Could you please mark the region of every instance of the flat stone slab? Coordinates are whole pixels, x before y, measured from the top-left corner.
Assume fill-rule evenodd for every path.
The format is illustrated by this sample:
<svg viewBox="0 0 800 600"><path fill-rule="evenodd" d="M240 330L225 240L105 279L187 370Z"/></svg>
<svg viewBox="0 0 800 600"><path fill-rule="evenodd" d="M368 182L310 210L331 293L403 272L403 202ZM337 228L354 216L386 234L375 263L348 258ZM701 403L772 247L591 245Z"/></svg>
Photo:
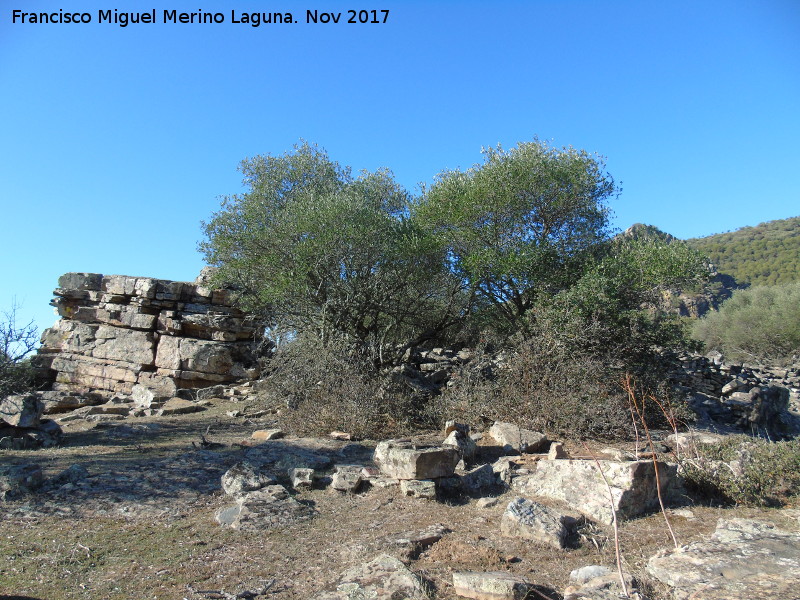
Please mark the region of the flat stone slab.
<svg viewBox="0 0 800 600"><path fill-rule="evenodd" d="M509 503L501 519L501 532L504 536L513 537L518 537L541 543L559 549L564 548L568 532L568 524L573 520L569 517L543 505L525 498L516 498Z"/></svg>
<svg viewBox="0 0 800 600"><path fill-rule="evenodd" d="M531 586L524 578L505 572L454 572L453 577L454 592L461 597L477 600L522 600L526 598Z"/></svg>
<svg viewBox="0 0 800 600"><path fill-rule="evenodd" d="M719 519L715 532L709 540L696 542L674 549L660 552L649 560L647 571L657 579L672 587L675 600L766 600L798 598L800 593L800 532L783 530L764 520L736 519Z"/></svg>
<svg viewBox="0 0 800 600"><path fill-rule="evenodd" d="M217 511L216 519L219 524L236 529L256 531L280 527L289 526L296 522L312 518L316 513L313 508L298 502L280 485L269 485L255 491L250 492L239 498L234 506Z"/></svg>
<svg viewBox="0 0 800 600"><path fill-rule="evenodd" d="M539 496L559 500L592 519L605 524L612 524L613 518L609 492L594 460L549 460L537 462L531 474L517 477L512 481L512 489L525 496ZM654 463L650 461L620 461L598 460L599 465L611 488L615 509L619 518L630 518L659 507ZM683 488L675 465L658 462L658 470L665 505L681 496Z"/></svg>
<svg viewBox="0 0 800 600"><path fill-rule="evenodd" d="M383 600L427 600L428 596L425 591L421 580L398 559L384 553L368 563L349 569L343 573L335 590L316 595L314 600L354 600L358 599Z"/></svg>
<svg viewBox="0 0 800 600"><path fill-rule="evenodd" d="M452 476L461 457L458 450L452 447L430 446L418 446L406 440L389 440L378 443L374 455L374 461L387 476L400 480L423 479L430 479Z"/></svg>

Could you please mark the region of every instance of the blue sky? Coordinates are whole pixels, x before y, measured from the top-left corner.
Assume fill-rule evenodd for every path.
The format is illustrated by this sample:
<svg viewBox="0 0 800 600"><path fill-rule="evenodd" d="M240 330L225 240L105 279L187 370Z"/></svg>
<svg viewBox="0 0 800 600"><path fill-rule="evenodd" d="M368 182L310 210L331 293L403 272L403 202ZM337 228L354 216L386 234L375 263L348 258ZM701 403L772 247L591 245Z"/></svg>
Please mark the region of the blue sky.
<svg viewBox="0 0 800 600"><path fill-rule="evenodd" d="M387 1L375 5L334 2L182 1L0 0L0 183L2 258L0 262L0 311L21 303L18 317L46 328L55 320L48 303L60 273L71 271L129 274L183 280L193 279L204 263L195 248L201 237L200 223L219 207L219 196L240 192L239 161L257 154L283 154L302 138L323 146L335 160L359 170L388 166L411 191L445 168L467 168L481 160L480 147L501 143L506 147L538 137L557 146L575 146L606 156L608 169L624 190L612 204L617 228L639 222L651 223L683 239L800 214L800 7L796 0L739 2L459 1ZM387 24L305 24L307 9L347 14L349 8L390 9ZM12 24L12 10L90 12L92 24ZM231 12L291 11L299 24L253 26L231 23ZM122 26L97 23L97 11L115 9L137 12L155 9L159 23ZM163 10L223 12L225 24L163 24Z"/></svg>

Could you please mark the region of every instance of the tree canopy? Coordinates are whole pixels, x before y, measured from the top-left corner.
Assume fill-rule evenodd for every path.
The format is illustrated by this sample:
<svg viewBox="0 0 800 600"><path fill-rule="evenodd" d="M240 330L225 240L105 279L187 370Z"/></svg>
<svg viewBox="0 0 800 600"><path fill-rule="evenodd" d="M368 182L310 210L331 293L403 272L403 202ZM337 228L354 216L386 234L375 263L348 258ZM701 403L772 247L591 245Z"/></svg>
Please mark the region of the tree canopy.
<svg viewBox="0 0 800 600"><path fill-rule="evenodd" d="M573 148L554 148L535 139L506 151L501 147L484 149L484 163L465 171L448 171L441 173L416 207L415 216L434 233L445 247L453 269L482 300L491 304L498 313L512 324L531 307L538 296L552 294L568 286L591 250L609 235L609 209L605 202L619 191L601 158Z"/></svg>
<svg viewBox="0 0 800 600"><path fill-rule="evenodd" d="M679 241L612 239L607 201L619 192L601 157L571 148L555 148L536 139L506 150L500 147L483 150L484 162L466 171L445 171L416 199L401 187L387 168L355 175L316 146L304 142L283 155L254 157L241 163L246 192L224 198L220 209L204 226L206 239L199 245L209 265L218 267L216 283L236 287L245 308L262 315L274 334L313 335L324 343L333 338L367 351L377 365L396 362L406 349L428 342L441 344L456 338L468 342L474 332L488 328L503 336L535 331L537 318L552 323L569 314L576 333L586 329L578 322L602 319L614 334L599 336L598 343L639 336L639 348L667 340L654 332L654 297L666 286L696 276L700 258Z"/></svg>

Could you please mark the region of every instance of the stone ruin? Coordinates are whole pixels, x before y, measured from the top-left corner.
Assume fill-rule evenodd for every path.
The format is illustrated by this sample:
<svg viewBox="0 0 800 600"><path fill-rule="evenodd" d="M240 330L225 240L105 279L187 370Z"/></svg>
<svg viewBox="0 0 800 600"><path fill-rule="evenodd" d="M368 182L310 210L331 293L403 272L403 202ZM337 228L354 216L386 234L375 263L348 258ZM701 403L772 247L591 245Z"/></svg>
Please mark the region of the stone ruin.
<svg viewBox="0 0 800 600"><path fill-rule="evenodd" d="M194 282L181 282L142 277L88 273L68 273L60 277L51 303L62 318L43 333L37 365L54 390L76 394L98 394L104 397L130 394L137 384L156 390L163 396L175 396L178 389L195 389L219 384L256 378L259 374L255 350L261 338L254 319L234 306L232 291L207 287L207 271Z"/></svg>

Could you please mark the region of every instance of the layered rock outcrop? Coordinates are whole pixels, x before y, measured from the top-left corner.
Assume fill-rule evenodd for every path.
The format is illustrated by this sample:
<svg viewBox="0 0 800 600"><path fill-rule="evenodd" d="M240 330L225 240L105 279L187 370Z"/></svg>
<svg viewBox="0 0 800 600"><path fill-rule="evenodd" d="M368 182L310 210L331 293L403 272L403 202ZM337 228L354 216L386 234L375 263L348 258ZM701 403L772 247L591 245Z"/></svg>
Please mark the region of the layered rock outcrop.
<svg viewBox="0 0 800 600"><path fill-rule="evenodd" d="M52 302L61 318L54 326L44 331L37 361L39 366L53 382L53 389L77 393L130 394L135 384L161 390L169 397L182 388L201 388L216 384L258 377L255 349L259 336L254 320L234 306L231 291L207 288L204 276L191 283L140 277L86 273L68 273L60 277Z"/></svg>

